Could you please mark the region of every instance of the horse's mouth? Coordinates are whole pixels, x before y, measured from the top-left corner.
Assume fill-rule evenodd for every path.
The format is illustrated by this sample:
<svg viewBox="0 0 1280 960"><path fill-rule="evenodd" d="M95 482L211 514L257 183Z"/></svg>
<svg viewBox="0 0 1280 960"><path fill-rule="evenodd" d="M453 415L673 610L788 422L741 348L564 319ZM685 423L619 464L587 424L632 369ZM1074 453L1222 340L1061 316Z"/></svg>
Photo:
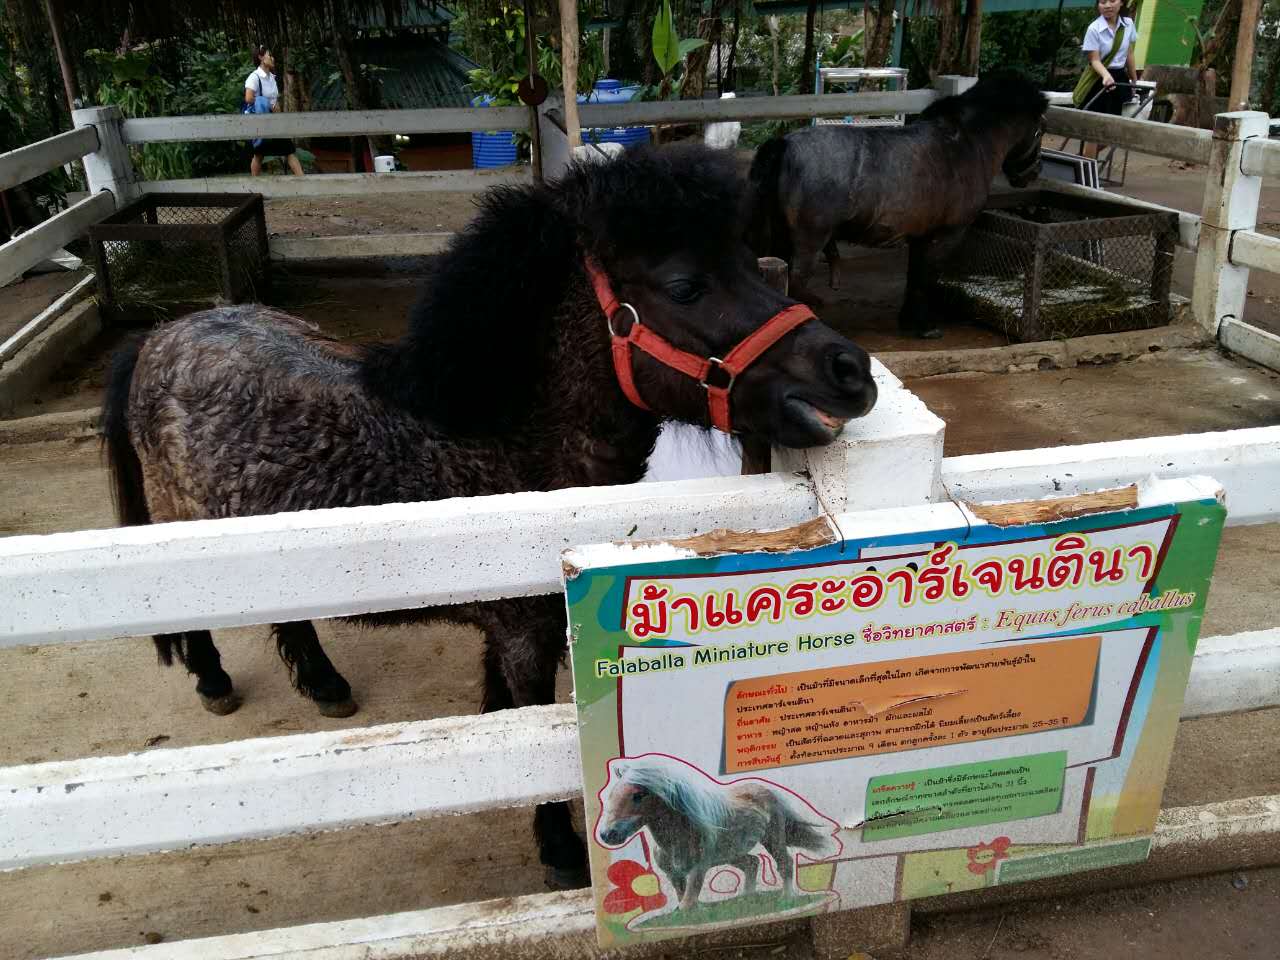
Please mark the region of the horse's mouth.
<svg viewBox="0 0 1280 960"><path fill-rule="evenodd" d="M819 445L831 442L838 436L851 417L843 417L830 413L812 402L797 396L789 396L784 403L785 409L796 420L806 428L806 432L812 433L815 439L811 445Z"/></svg>

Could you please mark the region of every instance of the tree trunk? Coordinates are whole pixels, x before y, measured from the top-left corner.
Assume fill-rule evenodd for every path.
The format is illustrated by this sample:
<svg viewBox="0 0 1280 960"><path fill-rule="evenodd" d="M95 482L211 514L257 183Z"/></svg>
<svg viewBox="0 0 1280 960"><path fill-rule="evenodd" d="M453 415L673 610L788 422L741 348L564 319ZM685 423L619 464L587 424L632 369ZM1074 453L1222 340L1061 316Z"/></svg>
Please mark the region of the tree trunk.
<svg viewBox="0 0 1280 960"><path fill-rule="evenodd" d="M691 52L687 57L685 63L685 77L681 89L681 99L697 100L702 98L705 91L706 74L712 54L719 45L723 32L722 9L727 0L713 0L707 16L698 22L697 36L708 41L707 45Z"/></svg>
<svg viewBox="0 0 1280 960"><path fill-rule="evenodd" d="M968 0L965 17L963 53L959 65L959 73L968 76L977 76L979 67L982 21L982 0Z"/></svg>
<svg viewBox="0 0 1280 960"><path fill-rule="evenodd" d="M66 43L61 4L60 0L45 0L45 8L62 76L69 112L75 110L78 97L78 88L74 69Z"/></svg>
<svg viewBox="0 0 1280 960"><path fill-rule="evenodd" d="M800 94L808 94L813 92L815 87L814 58L814 31L818 0L808 0L806 15L804 43L802 58L802 69L800 79Z"/></svg>
<svg viewBox="0 0 1280 960"><path fill-rule="evenodd" d="M335 7L334 0L326 0L325 13L329 21L330 32L335 58L343 78L348 108L358 111L376 109L376 96L361 73L353 57L349 28L344 16ZM366 136L370 156L391 153L391 139L385 136ZM363 138L353 138L353 146L355 141Z"/></svg>
<svg viewBox="0 0 1280 960"><path fill-rule="evenodd" d="M739 38L739 29L741 14L741 0L734 0L733 19L733 30L721 93L725 92L725 88L736 91L736 56Z"/></svg>
<svg viewBox="0 0 1280 960"><path fill-rule="evenodd" d="M1250 97L1253 60L1261 0L1243 0L1232 69L1228 111L1247 110Z"/></svg>
<svg viewBox="0 0 1280 960"><path fill-rule="evenodd" d="M930 77L953 74L959 70L959 55L963 25L960 10L960 0L937 0L938 22L937 32L938 44L933 62L930 67Z"/></svg>
<svg viewBox="0 0 1280 960"><path fill-rule="evenodd" d="M883 67L890 58L895 25L894 20L895 0L878 0L878 5L874 10L868 1L864 6L864 37L865 65L869 67Z"/></svg>
<svg viewBox="0 0 1280 960"><path fill-rule="evenodd" d="M780 25L776 16L770 16L767 21L771 36L772 60L772 90L775 97L780 95L779 86L779 74L780 52L779 46L780 38Z"/></svg>
<svg viewBox="0 0 1280 960"><path fill-rule="evenodd" d="M578 117L577 88L580 33L578 26L577 0L558 0L561 24L561 44L562 80L564 99L564 116L566 132L570 149L582 145L581 130Z"/></svg>

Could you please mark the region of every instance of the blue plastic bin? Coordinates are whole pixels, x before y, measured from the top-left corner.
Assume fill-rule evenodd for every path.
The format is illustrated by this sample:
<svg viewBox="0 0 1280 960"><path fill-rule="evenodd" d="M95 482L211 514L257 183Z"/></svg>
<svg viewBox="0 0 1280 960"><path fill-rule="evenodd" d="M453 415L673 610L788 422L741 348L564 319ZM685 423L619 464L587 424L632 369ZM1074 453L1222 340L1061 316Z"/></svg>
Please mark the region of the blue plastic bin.
<svg viewBox="0 0 1280 960"><path fill-rule="evenodd" d="M511 165L517 163L517 148L513 131L500 131L488 132L474 131L472 136L473 169L486 169ZM492 103L488 95L472 99L472 106L487 107Z"/></svg>
<svg viewBox="0 0 1280 960"><path fill-rule="evenodd" d="M650 142L650 130L646 125L626 127L598 128L583 128L582 135L584 142L603 143L620 143L626 148ZM579 103L618 103L630 101L639 91L639 86L623 86L620 80L604 79L595 82L592 92L588 95L579 94L577 98Z"/></svg>

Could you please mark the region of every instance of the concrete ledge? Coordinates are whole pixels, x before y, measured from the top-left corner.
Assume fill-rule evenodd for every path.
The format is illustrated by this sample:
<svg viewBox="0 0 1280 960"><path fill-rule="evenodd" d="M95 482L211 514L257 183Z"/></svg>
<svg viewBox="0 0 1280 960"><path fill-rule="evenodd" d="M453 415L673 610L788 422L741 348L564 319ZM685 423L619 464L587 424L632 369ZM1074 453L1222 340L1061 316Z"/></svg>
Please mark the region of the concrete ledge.
<svg viewBox="0 0 1280 960"><path fill-rule="evenodd" d="M274 237L269 242L271 260L278 262L386 257L397 258L440 254L455 234L448 232L426 233L353 235L318 237Z"/></svg>
<svg viewBox="0 0 1280 960"><path fill-rule="evenodd" d="M74 306L28 343L13 357L0 366L0 417L8 416L45 382L70 353L90 342L103 328L97 304L91 300Z"/></svg>
<svg viewBox="0 0 1280 960"><path fill-rule="evenodd" d="M712 950L780 941L810 927L818 960L835 960L869 948L882 957L893 957L906 945L910 911L941 912L991 906L1010 901L1069 895L1230 870L1280 864L1280 795L1165 810L1161 813L1150 859L1145 863L896 904L878 906L804 920L732 929L679 941L661 942L619 951L602 952L595 943L593 900L589 890L532 895L395 914L85 954L77 960L285 960L350 960L442 957L451 960L489 960L517 956L525 960L642 957L665 955L704 956Z"/></svg>
<svg viewBox="0 0 1280 960"><path fill-rule="evenodd" d="M98 407L7 420L0 420L0 446L84 438L96 435L100 426L102 410Z"/></svg>
<svg viewBox="0 0 1280 960"><path fill-rule="evenodd" d="M1048 369L1065 369L1080 365L1116 363L1154 352L1207 346L1213 341L1191 325L1179 323L1154 329L1088 336L1066 340L955 350L897 351L877 354L877 358L898 377L904 380L955 373L1012 373Z"/></svg>
<svg viewBox="0 0 1280 960"><path fill-rule="evenodd" d="M1280 371L1280 338L1274 334L1232 317L1223 318L1219 328L1219 339L1223 348L1234 354L1273 370Z"/></svg>
<svg viewBox="0 0 1280 960"><path fill-rule="evenodd" d="M912 901L913 909L927 914L989 907L1003 903L1062 897L1173 880L1200 875L1280 865L1280 796L1249 798L1191 807L1170 808L1161 812L1150 856L1146 862L1052 878L999 886Z"/></svg>

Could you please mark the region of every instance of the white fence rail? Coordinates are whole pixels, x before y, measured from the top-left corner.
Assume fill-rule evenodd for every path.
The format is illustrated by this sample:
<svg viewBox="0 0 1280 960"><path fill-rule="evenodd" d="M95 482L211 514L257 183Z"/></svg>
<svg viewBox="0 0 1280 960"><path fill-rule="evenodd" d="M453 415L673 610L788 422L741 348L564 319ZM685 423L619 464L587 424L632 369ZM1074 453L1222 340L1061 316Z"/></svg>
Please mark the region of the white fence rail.
<svg viewBox="0 0 1280 960"><path fill-rule="evenodd" d="M1045 132L1089 141L1100 142L1149 154L1203 165L1208 162L1211 150L1212 136L1208 131L1143 120L1112 116L1062 107L1051 107L1046 116Z"/></svg>
<svg viewBox="0 0 1280 960"><path fill-rule="evenodd" d="M1064 496L1140 482L1151 476L1170 478L1187 474L1211 475L1227 492L1230 526L1280 521L1280 426L1187 435L1143 438L1090 444L953 457L942 461L942 479L949 496L969 502L1035 499Z"/></svg>
<svg viewBox="0 0 1280 960"><path fill-rule="evenodd" d="M98 148L98 137L95 130L91 127L74 129L12 151L0 157L0 191L8 189L63 165L80 159Z"/></svg>
<svg viewBox="0 0 1280 960"><path fill-rule="evenodd" d="M329 174L301 177L251 177L247 176L143 181L138 186L142 194L254 192L269 198L290 198L417 194L445 191L456 192L480 192L496 185L528 183L531 176L527 167L514 166L483 171L399 172L380 174Z"/></svg>
<svg viewBox="0 0 1280 960"><path fill-rule="evenodd" d="M9 283L68 243L83 234L91 224L95 223L116 210L111 194L96 193L67 208L51 218L0 246L0 286Z"/></svg>
<svg viewBox="0 0 1280 960"><path fill-rule="evenodd" d="M386 506L312 511L271 516L0 539L0 594L8 599L0 631L0 648L47 641L64 642L103 637L325 617L556 592L560 585L559 551L577 543L688 536L716 528L779 528L814 517L818 509L808 482L793 475L771 475L525 493ZM145 601L133 587L146 583Z"/></svg>
<svg viewBox="0 0 1280 960"><path fill-rule="evenodd" d="M43 864L160 851L346 827L535 805L544 801L576 798L582 791L575 708L562 704L505 711L474 718L451 718L131 754L0 769L0 871ZM1182 713L1185 718L1280 706L1280 628L1200 640ZM856 529L859 514L845 514L838 523ZM305 795L305 808L294 802Z"/></svg>
<svg viewBox="0 0 1280 960"><path fill-rule="evenodd" d="M123 124L123 139L132 144L229 140L247 140L255 138L334 137L387 134L438 133L459 133L480 130L528 130L531 123L527 107L510 106L486 108L449 108L355 111L328 111L264 114L228 114L126 119Z"/></svg>

